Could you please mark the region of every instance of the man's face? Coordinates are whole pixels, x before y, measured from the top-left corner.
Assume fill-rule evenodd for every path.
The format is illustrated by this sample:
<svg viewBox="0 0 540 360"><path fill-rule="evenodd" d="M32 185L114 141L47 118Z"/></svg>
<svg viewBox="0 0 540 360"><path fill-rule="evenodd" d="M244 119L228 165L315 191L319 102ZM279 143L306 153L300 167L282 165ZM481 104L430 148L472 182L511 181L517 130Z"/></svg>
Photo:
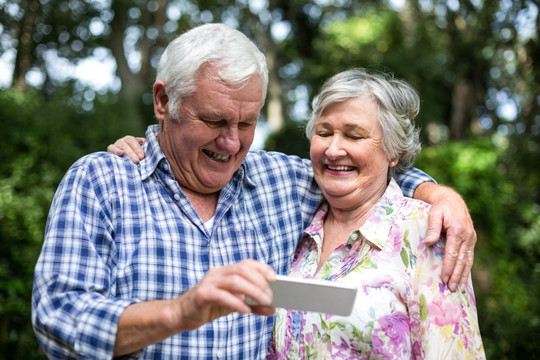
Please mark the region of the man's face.
<svg viewBox="0 0 540 360"><path fill-rule="evenodd" d="M262 87L258 76L254 76L247 84L239 89L231 88L219 81L205 76L212 68L206 68L196 83L197 90L194 94L184 98L177 114L166 114L162 119L162 125L159 137L160 144L172 168L176 179L182 187L198 193L207 194L217 192L227 184L241 164L251 146L262 103Z"/></svg>

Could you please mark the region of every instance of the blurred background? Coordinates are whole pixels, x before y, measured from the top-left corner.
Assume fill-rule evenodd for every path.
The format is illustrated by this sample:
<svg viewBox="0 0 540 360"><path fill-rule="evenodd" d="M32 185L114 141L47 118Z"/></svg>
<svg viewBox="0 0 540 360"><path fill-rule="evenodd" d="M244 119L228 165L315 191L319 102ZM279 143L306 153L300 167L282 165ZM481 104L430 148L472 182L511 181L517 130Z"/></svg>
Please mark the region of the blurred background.
<svg viewBox="0 0 540 360"><path fill-rule="evenodd" d="M540 153L540 19L537 0L395 0L379 1L329 0L202 0L198 1L56 0L0 0L0 130L4 133L0 148L4 160L0 162L0 359L43 359L29 322L33 269L42 244L45 223L52 196L63 174L76 159L89 152L105 150L107 145L125 134L143 136L146 126L154 123L151 89L159 56L169 41L189 28L207 22L224 22L244 32L266 53L271 73L268 98L259 123L254 147L308 157L308 143L301 129L312 98L325 79L340 71L355 66L390 72L412 84L423 98L418 123L422 129L423 152L416 164L443 184L456 188L468 203L478 234L473 279L477 296L479 320L488 359L532 359L540 354Z"/></svg>

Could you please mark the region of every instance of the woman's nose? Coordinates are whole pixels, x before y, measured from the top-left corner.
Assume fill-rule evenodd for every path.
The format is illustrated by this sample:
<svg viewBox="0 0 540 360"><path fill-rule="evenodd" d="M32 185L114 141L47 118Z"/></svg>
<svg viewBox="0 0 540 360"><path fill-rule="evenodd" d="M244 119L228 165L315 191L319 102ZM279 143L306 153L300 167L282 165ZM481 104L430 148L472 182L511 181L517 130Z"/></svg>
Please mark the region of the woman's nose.
<svg viewBox="0 0 540 360"><path fill-rule="evenodd" d="M342 139L338 136L333 136L331 139L325 152L325 154L328 158L333 159L334 159L346 156L347 153L344 147L343 148L343 143Z"/></svg>

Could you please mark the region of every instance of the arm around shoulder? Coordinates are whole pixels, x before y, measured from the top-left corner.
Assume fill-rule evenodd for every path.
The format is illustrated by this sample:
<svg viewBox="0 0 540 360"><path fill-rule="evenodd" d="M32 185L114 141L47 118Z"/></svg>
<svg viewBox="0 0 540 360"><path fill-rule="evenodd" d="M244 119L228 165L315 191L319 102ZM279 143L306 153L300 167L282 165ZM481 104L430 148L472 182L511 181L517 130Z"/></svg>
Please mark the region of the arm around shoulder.
<svg viewBox="0 0 540 360"><path fill-rule="evenodd" d="M429 217L429 224L425 242L431 245L438 241L442 236L446 236L447 243L442 274L442 280L453 290L465 285L471 270L474 258L473 250L477 239L472 219L465 202L461 195L451 188L446 186L440 185L434 183L426 182L417 187L414 193L414 197L424 201L432 205Z"/></svg>

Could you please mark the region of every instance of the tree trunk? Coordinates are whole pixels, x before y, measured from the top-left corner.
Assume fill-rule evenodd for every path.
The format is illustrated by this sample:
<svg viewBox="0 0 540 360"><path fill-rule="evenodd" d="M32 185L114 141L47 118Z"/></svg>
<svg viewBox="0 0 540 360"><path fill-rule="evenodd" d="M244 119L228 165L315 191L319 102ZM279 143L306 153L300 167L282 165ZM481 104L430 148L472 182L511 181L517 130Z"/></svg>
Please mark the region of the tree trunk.
<svg viewBox="0 0 540 360"><path fill-rule="evenodd" d="M267 99L267 120L273 132L275 132L283 128L284 122L283 98L276 63L276 52L273 42L271 45L266 47L266 54L269 70L269 83Z"/></svg>
<svg viewBox="0 0 540 360"><path fill-rule="evenodd" d="M283 128L285 120L284 117L284 111L282 91L278 74L278 69L276 48L272 38L268 31L264 32L259 30L260 28L256 26L255 35L257 42L264 47L267 62L269 70L269 80L267 97L266 102L266 118L272 132L276 132Z"/></svg>
<svg viewBox="0 0 540 360"><path fill-rule="evenodd" d="M111 51L117 65L116 74L121 80L122 84L120 92L120 97L125 104L128 111L128 115L132 121L135 129L142 131L145 129L145 121L139 108L141 101L141 97L145 90L146 85L138 75L132 72L129 66L124 47L124 36L128 25L125 12L124 14L120 8L116 8L114 17L110 24L112 29L110 37L106 41L107 46Z"/></svg>
<svg viewBox="0 0 540 360"><path fill-rule="evenodd" d="M399 17L401 22L403 38L405 47L409 48L413 46L415 41L416 28L418 20L421 16L419 15L418 0L406 0L403 9L399 13Z"/></svg>
<svg viewBox="0 0 540 360"><path fill-rule="evenodd" d="M22 91L26 89L27 85L26 80L26 76L34 59L33 58L33 53L34 45L33 38L36 20L40 9L40 5L38 0L30 0L28 1L23 1L21 5L23 8L24 14L20 26L17 51L14 67L12 86Z"/></svg>
<svg viewBox="0 0 540 360"><path fill-rule="evenodd" d="M452 105L449 128L450 128L450 138L453 140L462 140L465 136L465 128L468 123L467 118L469 112L471 95L471 90L470 86L465 79L457 79L454 84L452 92Z"/></svg>

